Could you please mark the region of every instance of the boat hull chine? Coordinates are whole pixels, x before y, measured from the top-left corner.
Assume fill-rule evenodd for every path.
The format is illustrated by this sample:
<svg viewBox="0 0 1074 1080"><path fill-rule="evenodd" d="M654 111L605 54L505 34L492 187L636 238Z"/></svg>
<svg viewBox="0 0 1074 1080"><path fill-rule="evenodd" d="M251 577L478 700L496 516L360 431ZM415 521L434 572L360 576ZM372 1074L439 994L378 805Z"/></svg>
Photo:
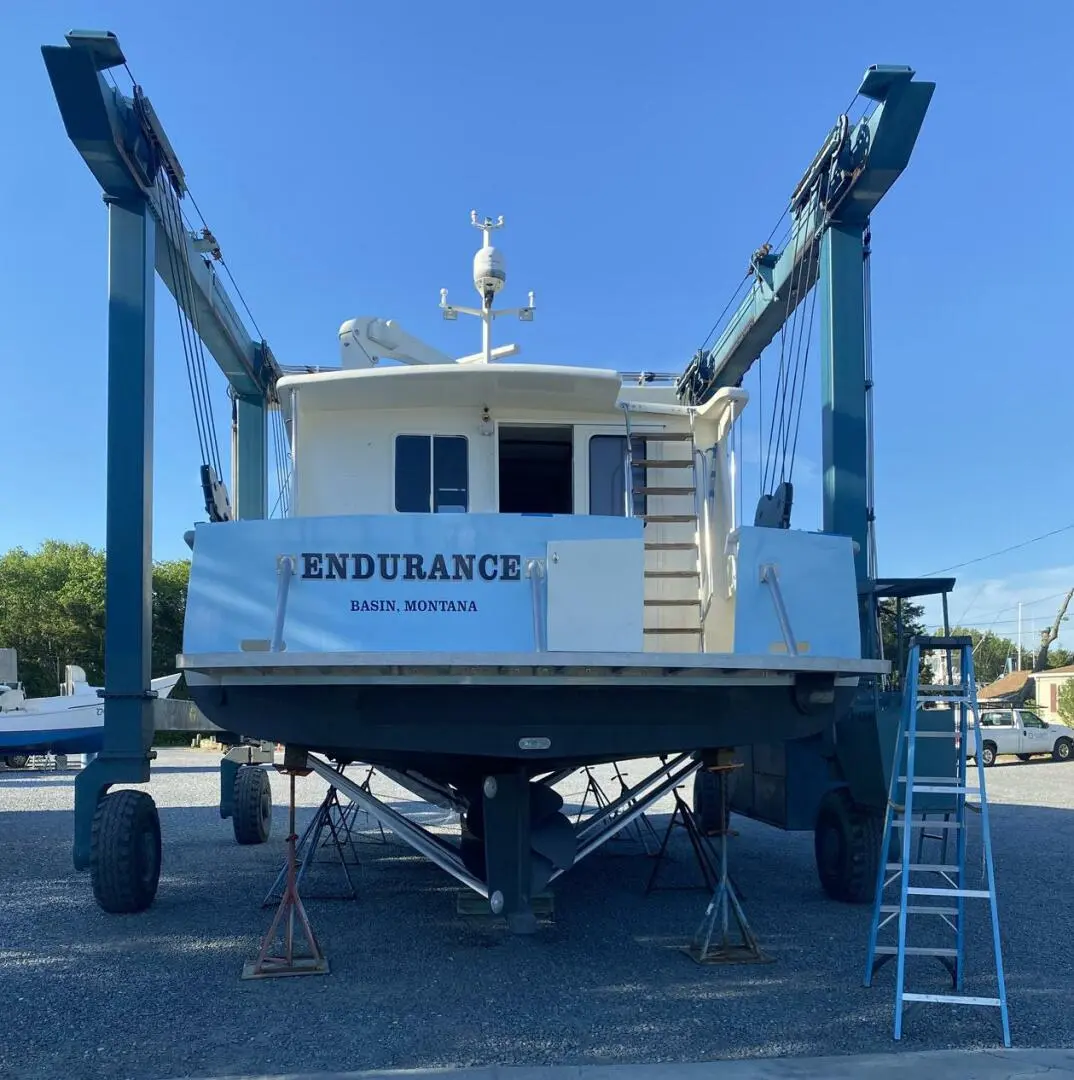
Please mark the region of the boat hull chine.
<svg viewBox="0 0 1074 1080"><path fill-rule="evenodd" d="M303 747L336 759L361 761L388 767L413 768L437 778L454 779L456 774L494 770L502 764L530 763L535 771L625 759L807 737L830 727L851 702L855 689L851 681L815 676L807 691L795 680L773 680L771 685L738 685L522 684L312 684L274 680L233 684L194 677L189 689L196 704L214 724L245 735Z"/></svg>

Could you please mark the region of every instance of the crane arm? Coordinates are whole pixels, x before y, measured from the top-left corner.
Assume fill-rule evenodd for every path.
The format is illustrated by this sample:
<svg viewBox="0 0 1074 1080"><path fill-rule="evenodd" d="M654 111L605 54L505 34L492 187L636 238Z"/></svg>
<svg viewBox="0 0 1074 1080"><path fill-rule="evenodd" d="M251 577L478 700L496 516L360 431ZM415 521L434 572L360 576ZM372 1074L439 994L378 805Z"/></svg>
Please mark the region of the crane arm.
<svg viewBox="0 0 1074 1080"><path fill-rule="evenodd" d="M210 260L206 259L176 213L169 212L167 184L180 197L187 191L183 171L147 97L136 86L131 99L109 84L101 72L126 63L117 39L111 32L73 31L66 36L67 46L42 46L42 54L68 136L99 183L107 200L145 199L156 224L156 271L192 322L204 343L239 398L274 401L276 381L282 373L266 343L254 340L244 326Z"/></svg>
<svg viewBox="0 0 1074 1080"><path fill-rule="evenodd" d="M910 67L875 65L867 70L857 93L879 104L852 129L847 116L842 114L795 189L789 204L791 235L782 252L772 252L766 244L751 259L750 273L754 279L745 299L712 347L697 354L680 378L677 389L682 401L698 406L723 387L737 386L816 282L820 268L819 247L824 231L832 224L865 226L871 213L907 165L935 88L935 83L913 81L914 73Z"/></svg>

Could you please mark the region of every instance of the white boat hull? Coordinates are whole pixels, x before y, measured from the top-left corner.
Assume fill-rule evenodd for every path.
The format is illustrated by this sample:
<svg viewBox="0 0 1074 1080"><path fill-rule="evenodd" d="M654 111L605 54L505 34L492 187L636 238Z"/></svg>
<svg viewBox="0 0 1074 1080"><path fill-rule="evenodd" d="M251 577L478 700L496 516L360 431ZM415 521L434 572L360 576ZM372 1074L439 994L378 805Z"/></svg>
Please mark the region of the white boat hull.
<svg viewBox="0 0 1074 1080"><path fill-rule="evenodd" d="M47 752L73 754L99 752L102 746L104 730L103 702L92 699L83 703L58 709L0 712L0 753L42 753Z"/></svg>
<svg viewBox="0 0 1074 1080"><path fill-rule="evenodd" d="M66 754L97 753L102 749L104 738L104 704L98 695L98 688L76 680L72 693L50 698L26 699L20 690L8 690L0 701L0 755L53 752ZM167 698L178 679L178 674L151 681L151 689L161 698Z"/></svg>

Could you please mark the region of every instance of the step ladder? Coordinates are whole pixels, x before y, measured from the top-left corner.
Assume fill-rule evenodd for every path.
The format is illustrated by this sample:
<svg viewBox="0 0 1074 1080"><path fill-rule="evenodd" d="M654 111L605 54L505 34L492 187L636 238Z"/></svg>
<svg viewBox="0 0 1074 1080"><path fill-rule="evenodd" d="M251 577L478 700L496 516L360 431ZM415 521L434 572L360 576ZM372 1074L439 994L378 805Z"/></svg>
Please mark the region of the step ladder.
<svg viewBox="0 0 1074 1080"><path fill-rule="evenodd" d="M864 981L867 988L877 970L894 956L897 963L893 1038L901 1039L904 1006L916 1003L996 1007L1000 1010L1004 1046L1011 1046L982 751L970 637L916 637L911 642L904 681L903 708L893 760ZM998 995L993 998L964 995L966 903L982 900L989 904ZM954 993L909 992L905 989L907 956L936 957L951 974ZM954 744L954 769L950 775L920 776L914 771L919 739L942 739ZM979 810L987 888L970 888L967 876L968 810ZM941 650L947 653L959 681L956 685L918 685L922 650ZM952 932L953 942L944 947L907 944L909 916L932 920ZM948 863L946 841L939 862L922 862L922 843L913 844L912 833L917 830L941 830L931 836L954 834L955 861ZM953 796L943 809L943 822L926 819L935 809L914 810L916 795ZM939 726L920 722L919 706L937 705ZM973 755L977 773L975 786L970 786L967 760ZM892 835L899 835L899 861L891 861ZM895 924L896 939L880 943L881 932ZM885 892L897 893L897 902L885 901ZM980 797L976 806L966 801L968 796ZM927 875L928 884L921 883L919 875Z"/></svg>
<svg viewBox="0 0 1074 1080"><path fill-rule="evenodd" d="M644 635L651 636L690 638L696 651L704 651L704 598L702 593L701 532L698 498L697 452L692 431L661 431L630 434L630 413L625 411L627 435L628 516L639 516L648 525L660 526L660 539L647 539L644 543L645 552L691 552L689 568L645 570L646 594L644 605L647 612L678 611L687 615L680 626L644 626ZM669 500L680 505L672 507L662 506L661 511L635 514L636 496L654 497L666 504ZM659 588L670 583L681 584L687 596L649 596L651 583ZM650 447L663 445L684 447L689 455L660 456L652 454ZM656 483L651 474L665 472L669 475ZM638 469L644 478L638 487L634 478ZM637 443L641 444L640 457L636 455Z"/></svg>

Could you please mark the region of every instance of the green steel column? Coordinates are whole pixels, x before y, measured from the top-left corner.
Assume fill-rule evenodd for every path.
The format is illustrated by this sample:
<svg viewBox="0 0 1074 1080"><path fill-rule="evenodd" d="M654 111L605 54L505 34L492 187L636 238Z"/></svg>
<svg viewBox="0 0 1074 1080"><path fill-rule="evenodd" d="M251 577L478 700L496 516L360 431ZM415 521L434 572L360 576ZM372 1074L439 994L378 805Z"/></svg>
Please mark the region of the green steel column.
<svg viewBox="0 0 1074 1080"><path fill-rule="evenodd" d="M267 420L264 400L239 396L236 401L237 411L237 434L233 444L236 459L234 471L235 480L234 504L235 516L240 519L263 519L268 515L267 496Z"/></svg>
<svg viewBox="0 0 1074 1080"><path fill-rule="evenodd" d="M822 305L821 345L823 490L823 531L851 537L858 546L855 556L856 577L859 582L868 579L866 471L868 450L866 425L864 239L864 225L833 225L825 231L821 242L820 281Z"/></svg>
<svg viewBox="0 0 1074 1080"><path fill-rule="evenodd" d="M155 223L144 200L123 201L106 196L109 226L106 577L104 740L102 753L76 777L74 866L85 870L90 864L92 823L98 800L115 783L143 783L148 780L153 730L152 702L150 698L152 610L153 320Z"/></svg>

